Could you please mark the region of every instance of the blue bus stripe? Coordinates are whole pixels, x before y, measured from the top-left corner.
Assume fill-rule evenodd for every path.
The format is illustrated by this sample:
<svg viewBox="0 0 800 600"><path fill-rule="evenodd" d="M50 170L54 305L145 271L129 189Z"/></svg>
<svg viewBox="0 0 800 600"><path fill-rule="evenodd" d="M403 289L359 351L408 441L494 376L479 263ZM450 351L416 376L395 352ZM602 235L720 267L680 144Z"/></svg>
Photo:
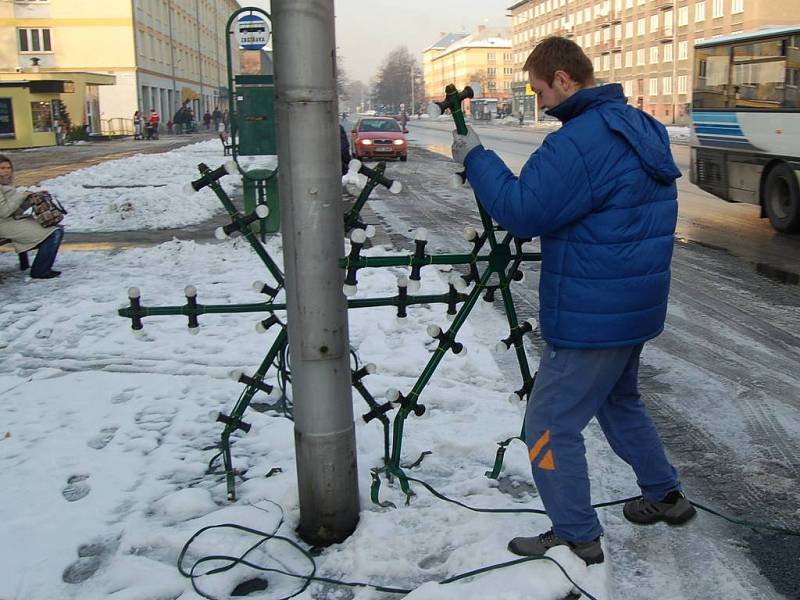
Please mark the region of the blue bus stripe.
<svg viewBox="0 0 800 600"><path fill-rule="evenodd" d="M724 123L737 123L737 117L736 113L708 112L693 112L692 117L695 122L701 122L705 123L709 122Z"/></svg>
<svg viewBox="0 0 800 600"><path fill-rule="evenodd" d="M739 137L745 137L743 133L739 127L735 127L727 128L719 126L696 126L695 129L698 134L708 134L725 135Z"/></svg>

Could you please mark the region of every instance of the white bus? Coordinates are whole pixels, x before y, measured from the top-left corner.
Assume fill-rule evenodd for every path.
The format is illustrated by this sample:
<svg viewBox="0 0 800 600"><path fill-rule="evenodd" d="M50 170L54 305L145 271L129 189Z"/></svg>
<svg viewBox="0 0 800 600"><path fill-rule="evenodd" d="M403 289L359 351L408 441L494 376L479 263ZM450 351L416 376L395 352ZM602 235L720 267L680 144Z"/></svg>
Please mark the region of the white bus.
<svg viewBox="0 0 800 600"><path fill-rule="evenodd" d="M717 38L695 44L692 112L691 161L691 181L703 189L727 201L761 205L761 217L768 217L773 227L780 232L800 232L800 26L788 28L768 29Z"/></svg>

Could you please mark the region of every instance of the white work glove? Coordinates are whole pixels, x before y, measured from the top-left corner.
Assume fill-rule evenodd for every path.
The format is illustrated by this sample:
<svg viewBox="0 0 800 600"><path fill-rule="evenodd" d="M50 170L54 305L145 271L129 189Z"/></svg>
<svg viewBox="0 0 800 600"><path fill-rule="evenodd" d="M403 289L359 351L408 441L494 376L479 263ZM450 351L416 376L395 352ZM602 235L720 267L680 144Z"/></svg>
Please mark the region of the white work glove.
<svg viewBox="0 0 800 600"><path fill-rule="evenodd" d="M468 133L464 135L459 134L456 129L453 132L453 143L451 149L454 161L463 165L466 158L470 151L481 144L480 138L475 132L472 127L468 127Z"/></svg>

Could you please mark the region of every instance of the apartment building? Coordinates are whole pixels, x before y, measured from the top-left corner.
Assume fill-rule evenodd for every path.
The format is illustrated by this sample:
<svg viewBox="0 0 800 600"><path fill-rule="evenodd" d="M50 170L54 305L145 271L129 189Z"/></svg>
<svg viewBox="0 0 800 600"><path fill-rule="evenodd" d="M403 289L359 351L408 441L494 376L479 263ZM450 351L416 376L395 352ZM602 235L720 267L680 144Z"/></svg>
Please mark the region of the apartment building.
<svg viewBox="0 0 800 600"><path fill-rule="evenodd" d="M24 75L34 69L38 72L59 73L81 71L115 76L115 84L95 87L89 91L83 114L72 114L73 121L80 124L81 120L94 132L104 131L112 121L129 120L137 109L147 114L152 107L167 121L182 103L189 102L197 115L214 108L227 96L226 23L231 14L241 7L235 0L7 0L0 4L0 71ZM239 56L236 50L233 64L239 65Z"/></svg>
<svg viewBox="0 0 800 600"><path fill-rule="evenodd" d="M442 38L423 52L423 67L426 103L442 99L447 84L454 83L459 89L473 82L479 82L482 87L481 91L483 96L498 99L500 103L510 100L513 69L511 45L508 29L479 26L477 31L471 34L459 33L442 34Z"/></svg>
<svg viewBox="0 0 800 600"><path fill-rule="evenodd" d="M698 41L775 25L800 24L800 0L525 0L509 7L512 24L512 47L514 67L513 89L515 110L524 109L532 114L532 98L526 90L527 76L520 71L529 53L539 40L551 35L570 37L579 44L593 61L596 77L599 83L616 82L622 84L630 103L650 113L664 123L687 124L691 95L694 44Z"/></svg>

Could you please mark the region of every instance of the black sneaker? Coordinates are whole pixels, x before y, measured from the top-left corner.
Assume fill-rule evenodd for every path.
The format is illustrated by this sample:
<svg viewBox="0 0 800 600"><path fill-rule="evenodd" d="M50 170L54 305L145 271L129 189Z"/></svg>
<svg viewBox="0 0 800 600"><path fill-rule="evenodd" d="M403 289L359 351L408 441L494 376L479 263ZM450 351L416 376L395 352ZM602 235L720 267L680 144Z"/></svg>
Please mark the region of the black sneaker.
<svg viewBox="0 0 800 600"><path fill-rule="evenodd" d="M651 502L641 498L629 501L624 505L623 512L626 519L633 523L643 525L653 524L660 521L664 521L670 525L683 525L692 519L696 514L696 510L681 491L673 490L666 495L660 502Z"/></svg>
<svg viewBox="0 0 800 600"><path fill-rule="evenodd" d="M604 562L604 556L599 537L589 542L569 542L558 537L553 531L551 530L533 537L516 537L509 542L508 548L512 553L522 556L543 556L550 548L563 545L568 547L588 565L597 564Z"/></svg>

